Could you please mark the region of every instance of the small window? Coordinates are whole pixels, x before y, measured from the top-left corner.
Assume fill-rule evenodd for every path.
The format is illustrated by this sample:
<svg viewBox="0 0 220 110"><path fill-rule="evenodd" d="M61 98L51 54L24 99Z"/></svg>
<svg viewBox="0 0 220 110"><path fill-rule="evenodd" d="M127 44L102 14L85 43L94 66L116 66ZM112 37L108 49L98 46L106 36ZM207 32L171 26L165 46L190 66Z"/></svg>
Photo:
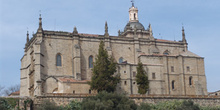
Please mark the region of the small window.
<svg viewBox="0 0 220 110"><path fill-rule="evenodd" d="M190 68L191 67L187 66L187 72L190 72Z"/></svg>
<svg viewBox="0 0 220 110"><path fill-rule="evenodd" d="M93 55L89 56L89 68L93 68L93 56L91 56Z"/></svg>
<svg viewBox="0 0 220 110"><path fill-rule="evenodd" d="M169 51L167 50L162 54L167 55L169 55Z"/></svg>
<svg viewBox="0 0 220 110"><path fill-rule="evenodd" d="M133 72L133 77L136 77L136 72Z"/></svg>
<svg viewBox="0 0 220 110"><path fill-rule="evenodd" d="M91 90L89 90L89 94L91 94Z"/></svg>
<svg viewBox="0 0 220 110"><path fill-rule="evenodd" d="M189 79L189 84L191 87L192 83L192 76L190 76Z"/></svg>
<svg viewBox="0 0 220 110"><path fill-rule="evenodd" d="M123 72L126 73L126 71Z"/></svg>
<svg viewBox="0 0 220 110"><path fill-rule="evenodd" d="M133 84L136 84L136 82L133 82Z"/></svg>
<svg viewBox="0 0 220 110"><path fill-rule="evenodd" d="M175 87L175 81L173 79L172 84L172 88L174 91Z"/></svg>
<svg viewBox="0 0 220 110"><path fill-rule="evenodd" d="M73 90L73 94L75 94L75 90Z"/></svg>
<svg viewBox="0 0 220 110"><path fill-rule="evenodd" d="M124 85L127 85L127 83L128 82L124 81Z"/></svg>
<svg viewBox="0 0 220 110"><path fill-rule="evenodd" d="M156 77L155 73L152 73L152 79L156 79Z"/></svg>
<svg viewBox="0 0 220 110"><path fill-rule="evenodd" d="M56 59L56 66L62 66L61 55L62 54L57 54Z"/></svg>
<svg viewBox="0 0 220 110"><path fill-rule="evenodd" d="M171 66L171 72L174 72L174 66Z"/></svg>
<svg viewBox="0 0 220 110"><path fill-rule="evenodd" d="M121 58L123 57L119 58L119 63L123 63L123 58Z"/></svg>

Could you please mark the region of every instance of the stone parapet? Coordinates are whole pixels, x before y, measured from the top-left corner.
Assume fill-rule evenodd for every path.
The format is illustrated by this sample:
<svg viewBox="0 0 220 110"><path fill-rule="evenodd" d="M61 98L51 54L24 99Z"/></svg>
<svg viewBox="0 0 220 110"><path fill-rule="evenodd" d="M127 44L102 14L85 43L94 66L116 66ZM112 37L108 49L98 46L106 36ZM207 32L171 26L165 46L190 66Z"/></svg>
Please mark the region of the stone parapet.
<svg viewBox="0 0 220 110"><path fill-rule="evenodd" d="M136 104L139 104L143 102L146 103L155 104L166 101L183 100L191 100L195 103L201 106L210 106L214 107L215 106L219 106L220 104L220 97L204 95L204 96L197 95L185 96L177 96L159 95L140 95L136 94L138 95L128 95L129 98L135 101ZM65 105L69 103L70 101L74 100L81 101L85 98L90 96L94 96L97 94L47 94L44 96L40 96L33 98L34 105L36 106L40 104L43 100L48 100L53 101L58 105Z"/></svg>

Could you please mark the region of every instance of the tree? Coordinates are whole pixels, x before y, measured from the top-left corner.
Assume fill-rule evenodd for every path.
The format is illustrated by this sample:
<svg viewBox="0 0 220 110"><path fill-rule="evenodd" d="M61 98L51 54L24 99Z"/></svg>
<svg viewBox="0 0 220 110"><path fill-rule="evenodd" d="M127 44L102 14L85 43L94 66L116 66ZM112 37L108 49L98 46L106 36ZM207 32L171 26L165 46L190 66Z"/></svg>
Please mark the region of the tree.
<svg viewBox="0 0 220 110"><path fill-rule="evenodd" d="M135 110L137 109L137 105L135 104L134 100L131 100L126 96L122 94L113 93L101 92L99 93L95 96L88 97L84 99L83 98L82 105L82 110Z"/></svg>
<svg viewBox="0 0 220 110"><path fill-rule="evenodd" d="M101 91L114 92L116 88L117 82L118 84L120 80L120 76L118 75L113 76L116 71L116 66L117 64L112 56L110 58L109 56L106 49L104 49L104 43L105 42L101 41L99 47L98 54L94 63L94 66L92 70L93 73L92 78L90 83L89 81L90 87L93 90L97 90L99 92Z"/></svg>
<svg viewBox="0 0 220 110"><path fill-rule="evenodd" d="M2 90L3 92L4 87L0 85L0 96L2 96L3 95Z"/></svg>
<svg viewBox="0 0 220 110"><path fill-rule="evenodd" d="M20 85L18 83L17 85L11 86L4 90L3 93L4 95L8 96L12 93L20 90Z"/></svg>
<svg viewBox="0 0 220 110"><path fill-rule="evenodd" d="M143 64L139 61L137 68L136 83L137 81L138 89L138 93L142 94L146 94L147 90L148 92L149 87L149 83L147 73L143 68Z"/></svg>
<svg viewBox="0 0 220 110"><path fill-rule="evenodd" d="M37 110L62 110L63 108L59 106L58 107L54 101L47 100L43 100L41 104L37 107Z"/></svg>

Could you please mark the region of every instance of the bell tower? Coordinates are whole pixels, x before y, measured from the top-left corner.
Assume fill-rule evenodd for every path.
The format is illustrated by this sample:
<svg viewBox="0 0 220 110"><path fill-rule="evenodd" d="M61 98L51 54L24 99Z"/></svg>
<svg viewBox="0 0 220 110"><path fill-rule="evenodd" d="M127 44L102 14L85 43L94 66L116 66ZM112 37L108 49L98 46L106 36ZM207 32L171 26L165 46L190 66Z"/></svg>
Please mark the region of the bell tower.
<svg viewBox="0 0 220 110"><path fill-rule="evenodd" d="M129 22L138 22L138 9L134 7L134 1L132 0L131 3L132 1L132 6L129 10Z"/></svg>

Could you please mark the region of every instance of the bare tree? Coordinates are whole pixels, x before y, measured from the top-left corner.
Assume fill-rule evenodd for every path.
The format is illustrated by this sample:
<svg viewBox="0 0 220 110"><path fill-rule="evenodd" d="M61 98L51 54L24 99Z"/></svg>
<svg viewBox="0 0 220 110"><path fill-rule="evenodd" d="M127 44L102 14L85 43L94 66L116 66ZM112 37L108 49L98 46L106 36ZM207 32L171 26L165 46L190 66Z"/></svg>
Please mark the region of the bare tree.
<svg viewBox="0 0 220 110"><path fill-rule="evenodd" d="M4 95L3 94L2 92L3 92L4 87L0 85L0 96Z"/></svg>
<svg viewBox="0 0 220 110"><path fill-rule="evenodd" d="M12 93L20 90L20 85L18 83L17 85L11 86L4 90L3 93L5 96L8 96Z"/></svg>

